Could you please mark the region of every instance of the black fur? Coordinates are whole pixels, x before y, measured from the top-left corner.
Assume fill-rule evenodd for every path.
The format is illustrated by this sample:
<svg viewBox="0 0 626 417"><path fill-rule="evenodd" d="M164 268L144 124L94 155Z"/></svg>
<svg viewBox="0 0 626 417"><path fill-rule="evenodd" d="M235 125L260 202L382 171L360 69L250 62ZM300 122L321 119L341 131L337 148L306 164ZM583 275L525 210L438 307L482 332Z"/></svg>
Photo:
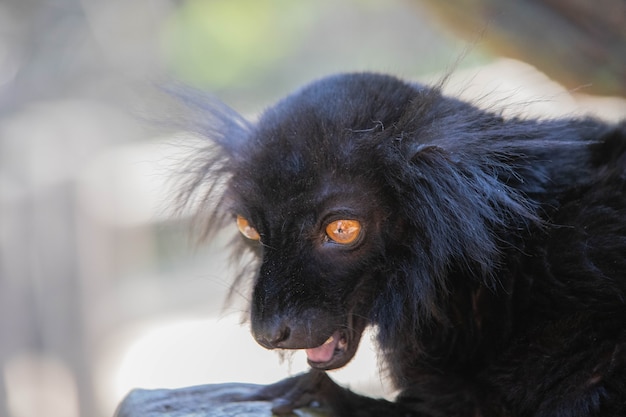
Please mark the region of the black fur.
<svg viewBox="0 0 626 417"><path fill-rule="evenodd" d="M220 197L208 225L219 228L241 215L259 232L261 242L247 241L260 258L251 299L251 325L254 338L266 348L303 349L322 345L333 334L341 338L332 360L312 364L312 372L263 389L256 397L276 400L276 411L284 413L315 399L340 416L626 416L626 124L611 125L592 119L541 120L503 117L441 94L440 89L407 83L386 75L350 74L330 77L309 85L266 111L255 124L211 104L196 103L207 115L202 130L212 143L193 163L195 175L185 187L182 198L207 208L212 197ZM361 397L335 385L322 371L345 365L355 352L363 327L376 326L379 347L390 377L401 393L395 403ZM325 226L337 219L357 219L363 227L357 241L347 245L336 244L326 236Z"/></svg>

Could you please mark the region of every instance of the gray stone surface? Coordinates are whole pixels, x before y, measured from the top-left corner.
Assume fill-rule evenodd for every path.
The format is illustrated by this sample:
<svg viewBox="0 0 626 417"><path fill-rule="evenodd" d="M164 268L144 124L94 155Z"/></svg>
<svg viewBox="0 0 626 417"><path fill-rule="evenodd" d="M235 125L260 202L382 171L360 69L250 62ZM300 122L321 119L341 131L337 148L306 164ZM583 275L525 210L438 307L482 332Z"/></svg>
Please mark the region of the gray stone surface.
<svg viewBox="0 0 626 417"><path fill-rule="evenodd" d="M237 399L252 393L260 386L252 384L217 384L196 386L177 389L157 389L153 390L137 389L130 392L122 402L116 412L115 417L269 417L273 415L271 411L271 403L263 401L237 401ZM295 414L300 417L323 417L326 415L320 410L308 409L296 410Z"/></svg>

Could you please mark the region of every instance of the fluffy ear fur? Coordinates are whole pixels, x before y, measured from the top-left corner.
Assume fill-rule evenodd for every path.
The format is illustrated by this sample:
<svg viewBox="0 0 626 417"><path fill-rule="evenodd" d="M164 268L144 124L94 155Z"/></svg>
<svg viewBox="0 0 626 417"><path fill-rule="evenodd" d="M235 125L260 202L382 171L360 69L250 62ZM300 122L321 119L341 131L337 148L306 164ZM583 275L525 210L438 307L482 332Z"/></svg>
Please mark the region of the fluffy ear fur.
<svg viewBox="0 0 626 417"><path fill-rule="evenodd" d="M396 155L397 161L386 161L385 168L386 182L398 199L397 208L403 222L405 240L403 253L396 262L402 262L403 266L394 270L407 276L389 277L388 297L398 297L395 285L410 286L409 291L404 293L407 299L402 302L380 299L380 307L388 311L378 314L383 317L396 317L395 322L400 323L410 317L420 321L435 318L444 320L445 314L439 307L447 304L442 301L448 293L449 275L454 270L463 271L463 275L494 290L499 286L498 277L494 275L501 262L502 236L520 228L537 227L540 222L534 211L535 207L522 198L516 191L499 182L497 177L484 171L480 167L464 165L460 160L455 162L446 150L435 146L418 146L408 161L404 155ZM393 326L384 326L383 332L397 333ZM402 307L402 311L392 313L387 309L392 306ZM412 323L411 328L418 328L420 323ZM407 313L406 308L415 310ZM394 278L401 283L393 283Z"/></svg>
<svg viewBox="0 0 626 417"><path fill-rule="evenodd" d="M175 173L176 179L175 187L176 191L175 200L178 213L194 213L194 233L200 241L205 239L224 227L227 221L233 220L228 208L225 191L237 161L248 146L247 142L253 128L252 124L234 110L212 96L176 83L168 83L160 86L160 91L170 97L162 100L165 104L159 124L169 129L179 129L184 132L182 139L178 139L175 145L186 155Z"/></svg>
<svg viewBox="0 0 626 417"><path fill-rule="evenodd" d="M232 203L227 192L228 186L239 160L242 159L249 145L248 141L254 126L240 114L213 96L179 83L168 81L160 84L155 91L160 108L157 108L158 120L151 116L151 124L173 133L172 146L179 150L171 163L176 164L172 177L173 198L175 215L191 217L192 236L196 243L212 238L221 230L234 224ZM258 248L248 245L236 233L230 243L231 253L230 259L236 273L233 280L226 302L231 302L236 294L243 295L245 299L249 299L250 289L243 289L241 284L250 280L255 276L258 265Z"/></svg>

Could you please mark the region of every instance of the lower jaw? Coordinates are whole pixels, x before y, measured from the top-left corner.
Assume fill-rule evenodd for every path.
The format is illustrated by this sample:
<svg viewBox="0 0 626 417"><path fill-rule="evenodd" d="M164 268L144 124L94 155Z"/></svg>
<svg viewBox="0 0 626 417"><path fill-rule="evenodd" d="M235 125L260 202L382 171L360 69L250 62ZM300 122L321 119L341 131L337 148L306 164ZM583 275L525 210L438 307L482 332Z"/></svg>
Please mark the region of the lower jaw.
<svg viewBox="0 0 626 417"><path fill-rule="evenodd" d="M356 347L347 351L340 351L335 354L329 361L325 362L314 362L310 360L307 360L308 363L312 368L320 370L331 370L340 368L344 366L349 363L354 356L356 352ZM351 341L358 344L359 339L355 341Z"/></svg>
<svg viewBox="0 0 626 417"><path fill-rule="evenodd" d="M332 370L340 368L344 366L348 363L351 358L347 360L344 360L346 361L340 359L336 360L334 359L328 362L324 363L320 363L308 361L309 366L310 366L315 369L320 370L329 371L327 370Z"/></svg>

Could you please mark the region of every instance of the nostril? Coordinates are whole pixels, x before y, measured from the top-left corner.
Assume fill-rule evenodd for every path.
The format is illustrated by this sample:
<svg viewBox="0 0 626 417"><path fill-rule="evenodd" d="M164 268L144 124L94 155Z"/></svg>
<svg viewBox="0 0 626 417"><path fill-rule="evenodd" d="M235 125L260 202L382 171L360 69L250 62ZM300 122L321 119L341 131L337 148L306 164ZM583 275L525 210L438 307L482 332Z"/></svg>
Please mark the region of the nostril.
<svg viewBox="0 0 626 417"><path fill-rule="evenodd" d="M281 325L268 335L270 340L268 340L269 344L273 347L282 347L281 343L289 339L291 331L290 327L286 325Z"/></svg>

